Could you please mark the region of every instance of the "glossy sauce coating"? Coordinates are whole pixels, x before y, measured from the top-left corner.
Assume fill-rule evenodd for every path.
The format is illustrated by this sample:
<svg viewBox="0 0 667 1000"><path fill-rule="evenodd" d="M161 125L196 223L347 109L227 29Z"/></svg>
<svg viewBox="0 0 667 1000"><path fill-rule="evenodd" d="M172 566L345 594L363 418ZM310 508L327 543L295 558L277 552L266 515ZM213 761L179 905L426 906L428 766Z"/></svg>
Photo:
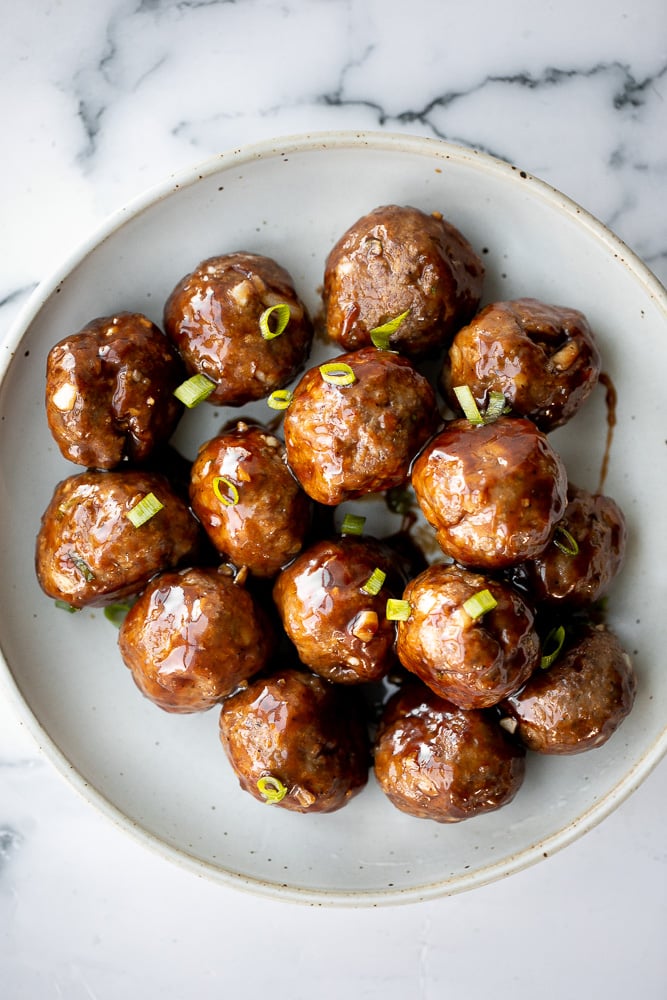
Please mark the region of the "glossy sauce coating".
<svg viewBox="0 0 667 1000"><path fill-rule="evenodd" d="M216 405L238 406L250 401L263 398L291 381L304 366L312 341L312 326L305 307L296 292L290 274L273 259L257 254L238 252L206 259L178 283L167 300L164 311L165 331L177 348L190 374L202 373L217 384L207 401ZM260 326L260 317L267 308L283 303L289 305L290 317L286 330L272 339L264 339ZM274 330L275 316L269 322L270 329Z"/></svg>
<svg viewBox="0 0 667 1000"><path fill-rule="evenodd" d="M276 778L286 790L285 796L276 805L288 810L303 813L333 812L343 806L367 784L370 759L363 713L351 690L334 685L313 674L284 668L267 678L258 679L223 702L220 717L220 736L222 745L243 789L261 802L265 801L257 784L261 778Z"/></svg>
<svg viewBox="0 0 667 1000"><path fill-rule="evenodd" d="M306 493L322 504L331 505L401 485L408 479L411 461L441 422L434 393L429 383L408 361L391 352L367 348L334 358L335 363L348 365L354 374L354 383L347 385L332 384L324 379L319 365L307 371L297 385L283 423L288 462Z"/></svg>
<svg viewBox="0 0 667 1000"><path fill-rule="evenodd" d="M122 658L142 693L162 709L171 712L185 713L206 710L233 692L240 684L265 667L274 646L274 638L268 620L251 595L231 577L213 568L189 568L182 571L163 573L154 578L128 613L119 631L119 647Z"/></svg>
<svg viewBox="0 0 667 1000"><path fill-rule="evenodd" d="M387 704L375 742L374 753L375 774L382 790L397 808L411 815L444 823L456 822L500 808L512 800L523 782L525 771L525 750L509 738L492 715L480 710L464 711L438 696L422 684L415 682L398 691Z"/></svg>
<svg viewBox="0 0 667 1000"><path fill-rule="evenodd" d="M434 353L446 346L455 331L472 317L480 301L484 271L481 261L466 238L438 213L427 214L413 207L390 205L377 208L354 223L333 247L326 261L323 294L328 335L348 351L371 345L370 331L410 310L388 343L390 347L412 358Z"/></svg>
<svg viewBox="0 0 667 1000"><path fill-rule="evenodd" d="M311 520L311 503L286 465L285 447L278 438L261 427L239 422L235 427L217 436L201 446L191 470L190 496L193 509L217 550L239 567L247 567L255 576L272 577L300 551ZM215 483L220 478L218 489L224 500L216 496Z"/></svg>
<svg viewBox="0 0 667 1000"><path fill-rule="evenodd" d="M155 473L136 471L87 471L67 478L56 486L53 496L42 517L36 545L36 569L38 581L47 595L76 607L108 604L141 590L155 573L181 564L196 557L201 541L200 527L185 504L180 500L164 477ZM140 527L135 527L127 517L129 511L151 491L164 507Z"/></svg>
<svg viewBox="0 0 667 1000"><path fill-rule="evenodd" d="M437 694L464 709L490 707L521 687L540 662L540 643L534 624L534 614L519 594L511 586L453 565L436 564L430 567L409 583L403 595L411 608L409 620L397 622L397 653L403 666L416 675ZM468 599L487 589L496 601L496 607L475 619L462 607Z"/></svg>
<svg viewBox="0 0 667 1000"><path fill-rule="evenodd" d="M543 433L528 419L502 417L493 423L476 426L464 419L452 421L420 454L413 467L412 484L425 517L434 528L438 542L445 553L464 565L488 569L508 567L539 554L549 541L554 527L566 508L567 477L563 463Z"/></svg>
<svg viewBox="0 0 667 1000"><path fill-rule="evenodd" d="M157 326L141 314L126 312L93 320L77 333L62 340L50 350L47 360L45 399L47 420L52 434L65 458L79 465L107 469L115 468L126 458L133 462L144 462L158 446L166 442L173 431L182 412L182 406L172 393L185 376L181 361L173 347Z"/></svg>

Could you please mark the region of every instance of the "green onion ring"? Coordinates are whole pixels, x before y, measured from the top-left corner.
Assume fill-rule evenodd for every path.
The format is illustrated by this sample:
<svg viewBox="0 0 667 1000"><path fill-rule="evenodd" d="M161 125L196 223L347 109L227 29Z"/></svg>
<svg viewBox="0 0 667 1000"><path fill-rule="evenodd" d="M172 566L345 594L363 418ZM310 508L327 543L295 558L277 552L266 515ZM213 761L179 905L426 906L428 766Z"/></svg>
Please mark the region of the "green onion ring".
<svg viewBox="0 0 667 1000"><path fill-rule="evenodd" d="M485 423L492 423L508 411L506 399L502 392L491 390L488 395L488 401L483 418Z"/></svg>
<svg viewBox="0 0 667 1000"><path fill-rule="evenodd" d="M358 515L351 513L346 513L341 524L341 534L360 535L363 533L364 526L366 521L366 516Z"/></svg>
<svg viewBox="0 0 667 1000"><path fill-rule="evenodd" d="M576 556L579 552L579 546L577 541L571 533L562 525L558 525L555 531L553 541L554 545L562 552L566 555L571 556ZM561 541L559 535L563 540Z"/></svg>
<svg viewBox="0 0 667 1000"><path fill-rule="evenodd" d="M275 804L281 801L287 793L287 787L276 777L272 775L266 775L259 778L257 782L257 787L260 794L268 804Z"/></svg>
<svg viewBox="0 0 667 1000"><path fill-rule="evenodd" d="M274 410L283 410L287 409L291 402L293 397L293 391L286 389L279 389L272 392L267 399L267 405Z"/></svg>
<svg viewBox="0 0 667 1000"><path fill-rule="evenodd" d="M385 350L389 348L390 336L397 331L400 326L410 313L410 307L404 312L381 325L370 330L369 334L372 342L376 348Z"/></svg>
<svg viewBox="0 0 667 1000"><path fill-rule="evenodd" d="M54 600L54 605L57 609L66 611L71 614L76 613L81 610L79 608L74 606L63 600Z"/></svg>
<svg viewBox="0 0 667 1000"><path fill-rule="evenodd" d="M182 383L174 390L173 395L188 408L193 408L209 397L216 387L216 383L203 374L199 373L194 375Z"/></svg>
<svg viewBox="0 0 667 1000"><path fill-rule="evenodd" d="M464 610L472 619L476 620L497 606L497 601L488 589L484 589L475 593L464 602L462 606Z"/></svg>
<svg viewBox="0 0 667 1000"><path fill-rule="evenodd" d="M239 493L235 484L225 477L218 476L213 479L212 487L216 497L224 506L231 507L239 503ZM220 488L220 484L224 484L228 491L228 494L223 493Z"/></svg>
<svg viewBox="0 0 667 1000"><path fill-rule="evenodd" d="M472 425L482 425L484 421L470 387L466 385L453 387L453 391L465 416Z"/></svg>
<svg viewBox="0 0 667 1000"><path fill-rule="evenodd" d="M555 662L561 651L566 635L564 626L560 625L553 628L546 636L542 646L543 652L540 662L540 669L547 669ZM545 654L544 650L549 650Z"/></svg>
<svg viewBox="0 0 667 1000"><path fill-rule="evenodd" d="M278 303L264 310L260 317L259 321L260 329L262 336L265 340L271 340L279 336L284 332L288 325L291 315L290 309L288 303ZM269 319L275 314L276 324L273 330L270 326Z"/></svg>
<svg viewBox="0 0 667 1000"><path fill-rule="evenodd" d="M386 578L386 573L377 567L376 567L366 582L361 588L362 591L370 596L376 596L381 590Z"/></svg>
<svg viewBox="0 0 667 1000"><path fill-rule="evenodd" d="M332 362L318 366L323 379L330 384L345 386L353 384L356 380L355 374L350 366L345 363Z"/></svg>
<svg viewBox="0 0 667 1000"><path fill-rule="evenodd" d="M126 516L137 529L144 524L160 511L164 506L158 498L151 492L149 492L129 510L126 512Z"/></svg>
<svg viewBox="0 0 667 1000"><path fill-rule="evenodd" d="M399 599L389 598L386 604L385 616L388 621L407 621L411 613L411 606L408 601Z"/></svg>

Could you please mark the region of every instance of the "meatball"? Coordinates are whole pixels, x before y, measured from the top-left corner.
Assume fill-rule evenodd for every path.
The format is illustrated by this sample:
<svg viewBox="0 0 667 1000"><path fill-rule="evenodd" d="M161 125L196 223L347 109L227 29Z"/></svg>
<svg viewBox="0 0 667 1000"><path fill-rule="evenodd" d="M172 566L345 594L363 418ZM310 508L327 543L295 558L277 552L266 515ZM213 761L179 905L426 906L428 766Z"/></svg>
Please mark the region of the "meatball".
<svg viewBox="0 0 667 1000"><path fill-rule="evenodd" d="M613 632L603 625L588 624L581 627L567 640L555 662L548 669L536 671L523 688L504 701L502 706L507 714L504 723L528 749L545 754L573 754L604 745L630 712L635 698L637 682L631 661Z"/></svg>
<svg viewBox="0 0 667 1000"><path fill-rule="evenodd" d="M438 542L445 553L464 565L487 569L506 568L539 554L547 544L566 507L567 478L563 463L543 433L528 419L502 417L492 423L473 425L464 419L452 421L421 453L413 466L412 483L420 506L426 518L435 530Z"/></svg>
<svg viewBox="0 0 667 1000"><path fill-rule="evenodd" d="M47 358L45 402L48 425L63 457L79 465L104 469L113 469L125 459L138 463L144 462L157 447L168 440L182 412L182 406L173 394L184 376L180 359L163 333L147 317L136 313L124 312L113 316L94 319L79 332L62 340L51 349Z"/></svg>
<svg viewBox="0 0 667 1000"><path fill-rule="evenodd" d="M437 353L448 344L455 331L470 320L479 305L484 273L482 262L466 238L437 212L427 214L415 208L391 205L380 207L358 220L336 243L326 260L323 292L327 332L332 339L349 351L371 345L371 332L407 313L389 337L387 345L411 358Z"/></svg>
<svg viewBox="0 0 667 1000"><path fill-rule="evenodd" d="M274 586L273 595L286 633L295 646L300 660L315 672L332 681L346 683L380 680L396 662L394 650L395 626L384 617L387 598L401 593L404 582L392 568L394 560L392 551L372 538L342 538L317 542L304 552L280 574Z"/></svg>
<svg viewBox="0 0 667 1000"><path fill-rule="evenodd" d="M410 618L398 622L397 643L398 657L405 668L415 674L437 694L463 709L478 709L492 706L517 689L527 680L540 661L540 642L534 626L534 614L519 594L509 585L452 565L435 564L408 584L403 596L410 606ZM497 603L484 613L473 605L487 593Z"/></svg>
<svg viewBox="0 0 667 1000"><path fill-rule="evenodd" d="M398 809L411 815L444 823L456 822L499 808L512 800L523 782L525 771L525 750L511 740L491 714L481 710L461 710L416 681L398 691L387 703L374 745L374 771L381 789Z"/></svg>
<svg viewBox="0 0 667 1000"><path fill-rule="evenodd" d="M191 560L199 549L201 538L199 525L184 502L176 495L166 479L158 473L127 471L86 471L70 477L59 483L42 518L36 545L36 570L39 583L48 596L78 608L90 605L105 605L140 591L156 573ZM138 528L127 515L151 493L163 507Z"/></svg>
<svg viewBox="0 0 667 1000"><path fill-rule="evenodd" d="M279 671L270 677L256 680L223 702L220 718L220 736L222 744L243 789L262 802L273 802L288 810L303 813L332 812L342 807L366 785L368 779L369 751L363 710L350 690L335 686L315 675L288 668Z"/></svg>
<svg viewBox="0 0 667 1000"><path fill-rule="evenodd" d="M310 522L311 502L297 482L287 466L284 444L262 427L238 422L235 427L219 435L202 445L191 469L190 492L192 507L216 549L239 567L244 566L258 577L272 577L301 550Z"/></svg>
<svg viewBox="0 0 667 1000"><path fill-rule="evenodd" d="M189 372L206 376L216 384L207 401L217 405L237 406L262 398L291 381L304 366L312 341L312 325L304 305L297 294L290 274L273 259L255 254L239 252L206 259L180 281L170 294L164 309L164 329L179 351ZM289 309L288 323L281 332L280 314L284 305ZM266 328L264 332L260 321L268 309L275 310L265 318Z"/></svg>
<svg viewBox="0 0 667 1000"><path fill-rule="evenodd" d="M516 568L515 579L517 584L527 589L536 600L553 605L561 604L581 608L592 604L604 595L621 568L624 558L627 534L624 515L614 500L601 494L594 494L570 484L568 488L568 503L563 518L557 525L551 542L540 555Z"/></svg>
<svg viewBox="0 0 667 1000"><path fill-rule="evenodd" d="M480 407L486 404L489 392L502 392L515 415L531 418L545 433L566 423L586 400L599 378L601 361L592 331L584 315L577 310L545 304L535 299L525 298L514 301L494 303L486 307L455 335L441 375L442 386L451 403L455 407L454 387L467 384Z"/></svg>
<svg viewBox="0 0 667 1000"><path fill-rule="evenodd" d="M304 490L319 503L330 505L402 485L408 478L411 460L441 423L434 392L425 377L416 371L408 361L391 352L367 348L338 357L327 366L312 367L299 381L285 417L284 430L288 462ZM340 372L350 380L345 384L329 380Z"/></svg>
<svg viewBox="0 0 667 1000"><path fill-rule="evenodd" d="M188 568L178 572L165 572L155 577L128 613L119 631L119 650L141 693L167 712L186 713L205 710L232 693L240 684L265 667L274 646L273 633L264 614L247 591L229 576L214 568Z"/></svg>

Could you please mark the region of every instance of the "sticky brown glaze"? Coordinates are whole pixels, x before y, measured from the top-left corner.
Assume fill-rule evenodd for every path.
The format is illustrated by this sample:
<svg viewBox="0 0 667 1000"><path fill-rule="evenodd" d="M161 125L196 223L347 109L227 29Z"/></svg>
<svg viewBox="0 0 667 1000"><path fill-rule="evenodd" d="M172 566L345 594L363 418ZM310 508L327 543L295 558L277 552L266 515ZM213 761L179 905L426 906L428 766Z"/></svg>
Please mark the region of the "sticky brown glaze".
<svg viewBox="0 0 667 1000"><path fill-rule="evenodd" d="M36 569L38 581L47 595L76 607L108 604L140 591L157 572L177 566L195 557L201 542L201 529L185 503L177 496L164 476L142 471L86 471L68 478L58 484L42 518L36 545ZM134 527L126 514L151 491L164 507L140 527Z"/></svg>
<svg viewBox="0 0 667 1000"><path fill-rule="evenodd" d="M349 385L332 384L324 379L318 365L307 371L297 385L283 423L288 462L304 490L319 503L331 505L402 485L408 478L411 460L441 423L434 393L428 381L405 359L391 352L368 348L334 358L335 363L349 365L356 379Z"/></svg>
<svg viewBox="0 0 667 1000"><path fill-rule="evenodd" d="M155 324L141 314L125 312L112 316L94 319L79 332L62 340L51 349L47 359L45 400L48 425L63 457L79 465L103 469L115 468L126 458L135 463L143 462L170 437L182 412L182 406L172 393L185 376L182 364L171 344Z"/></svg>
<svg viewBox="0 0 667 1000"><path fill-rule="evenodd" d="M288 810L303 813L325 813L340 809L367 784L370 757L363 712L352 690L332 685L316 675L291 669L284 669L267 678L258 679L223 702L220 718L220 736L222 745L243 789L260 802L265 802L257 782L266 777L277 779L287 792L276 804Z"/></svg>
<svg viewBox="0 0 667 1000"><path fill-rule="evenodd" d="M255 576L272 577L300 551L311 520L311 502L287 467L284 444L275 436L259 426L240 423L202 445L191 469L190 494L193 509L215 547L238 567L247 567ZM216 481L223 501L215 494Z"/></svg>
<svg viewBox="0 0 667 1000"><path fill-rule="evenodd" d="M357 221L336 243L326 260L323 291L328 335L348 351L371 345L370 331L409 311L408 315L390 337L389 347L413 358L436 353L448 344L454 332L472 317L480 301L484 272L482 262L462 233L437 213L427 214L415 208L390 205L377 208Z"/></svg>
<svg viewBox="0 0 667 1000"><path fill-rule="evenodd" d="M566 506L567 480L564 465L543 433L530 420L519 418L501 418L493 423L476 426L463 419L453 421L427 445L414 464L412 482L419 503L427 520L435 529L438 542L445 553L464 565L487 569L502 569L538 555L546 545Z"/></svg>
<svg viewBox="0 0 667 1000"><path fill-rule="evenodd" d="M499 808L512 800L523 782L525 771L525 750L509 738L492 715L481 710L463 711L415 681L397 692L387 704L377 735L374 748L374 770L381 789L398 809L411 815L444 823L458 822Z"/></svg>
<svg viewBox="0 0 667 1000"><path fill-rule="evenodd" d="M534 624L534 613L513 587L453 565L436 564L427 569L408 584L402 597L410 604L410 617L397 625L397 654L403 666L416 675L437 694L465 710L490 707L521 687L540 662L540 643ZM496 607L474 619L462 606L468 599L487 589L496 601Z"/></svg>
<svg viewBox="0 0 667 1000"><path fill-rule="evenodd" d="M217 405L238 406L264 397L291 381L304 366L312 341L312 326L305 307L297 294L290 274L273 259L261 255L239 252L205 259L176 285L166 303L164 313L165 331L177 348L190 374L203 373L217 385L207 401ZM265 309L280 303L288 304L290 311L290 319L284 333L272 339L264 339L260 326L260 318Z"/></svg>
<svg viewBox="0 0 667 1000"><path fill-rule="evenodd" d="M502 707L506 715L505 723L528 749L541 753L563 755L577 753L601 746L609 739L629 713L634 703L637 681L630 658L613 632L603 625L586 625L575 631L566 642L558 658L548 669L536 671L521 690L504 701Z"/></svg>
<svg viewBox="0 0 667 1000"><path fill-rule="evenodd" d="M620 508L612 498L599 494L594 494L570 484L568 488L568 503L564 516L557 526L551 541L540 555L516 568L515 582L533 595L535 600L552 605L565 605L581 608L592 604L604 596L620 570L624 560L627 534L625 518Z"/></svg>
<svg viewBox="0 0 667 1000"><path fill-rule="evenodd" d="M279 575L274 586L273 595L286 633L296 647L300 660L318 674L338 683L355 683L378 680L386 674L396 662L394 650L395 627L385 616L386 599L400 595L405 582L393 568L394 558L390 549L371 538L342 537L318 542L310 547ZM376 568L387 574L382 588L376 596L363 590Z"/></svg>
<svg viewBox="0 0 667 1000"><path fill-rule="evenodd" d="M452 406L457 410L456 399L452 391L453 386L468 385L481 409L486 406L490 390L503 393L514 413L532 419L545 433L564 424L577 412L599 380L601 360L592 331L583 313L573 309L545 304L531 297L513 301L492 303L476 315L469 324L455 335L441 374L441 384Z"/></svg>
<svg viewBox="0 0 667 1000"><path fill-rule="evenodd" d="M250 594L230 576L214 568L188 568L178 572L166 572L155 577L130 610L120 628L118 641L121 656L140 691L160 708L172 713L187 713L206 710L236 690L240 684L264 668L274 647L274 637L267 619Z"/></svg>

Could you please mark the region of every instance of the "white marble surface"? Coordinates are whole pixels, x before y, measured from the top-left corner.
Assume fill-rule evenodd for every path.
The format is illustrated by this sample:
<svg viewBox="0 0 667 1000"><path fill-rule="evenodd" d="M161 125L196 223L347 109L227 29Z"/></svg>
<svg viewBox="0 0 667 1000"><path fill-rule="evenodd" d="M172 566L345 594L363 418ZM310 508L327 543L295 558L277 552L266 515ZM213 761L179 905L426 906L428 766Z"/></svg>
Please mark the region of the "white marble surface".
<svg viewBox="0 0 667 1000"><path fill-rule="evenodd" d="M378 128L444 137L499 155L554 184L612 227L665 282L667 278L667 10L663 0L576 0L463 4L440 0L191 0L32 0L24 4L0 0L0 132L4 143L0 161L0 336L4 336L29 293L106 215L169 173L219 151L270 136L317 129ZM83 803L45 760L8 707L0 704L0 995L4 998L211 998L243 992L244 997L387 997L578 996L656 1000L667 996L667 952L663 944L667 907L667 764L660 764L641 788L598 828L550 860L509 879L461 896L385 910L318 910L270 901L207 883L147 852Z"/></svg>

